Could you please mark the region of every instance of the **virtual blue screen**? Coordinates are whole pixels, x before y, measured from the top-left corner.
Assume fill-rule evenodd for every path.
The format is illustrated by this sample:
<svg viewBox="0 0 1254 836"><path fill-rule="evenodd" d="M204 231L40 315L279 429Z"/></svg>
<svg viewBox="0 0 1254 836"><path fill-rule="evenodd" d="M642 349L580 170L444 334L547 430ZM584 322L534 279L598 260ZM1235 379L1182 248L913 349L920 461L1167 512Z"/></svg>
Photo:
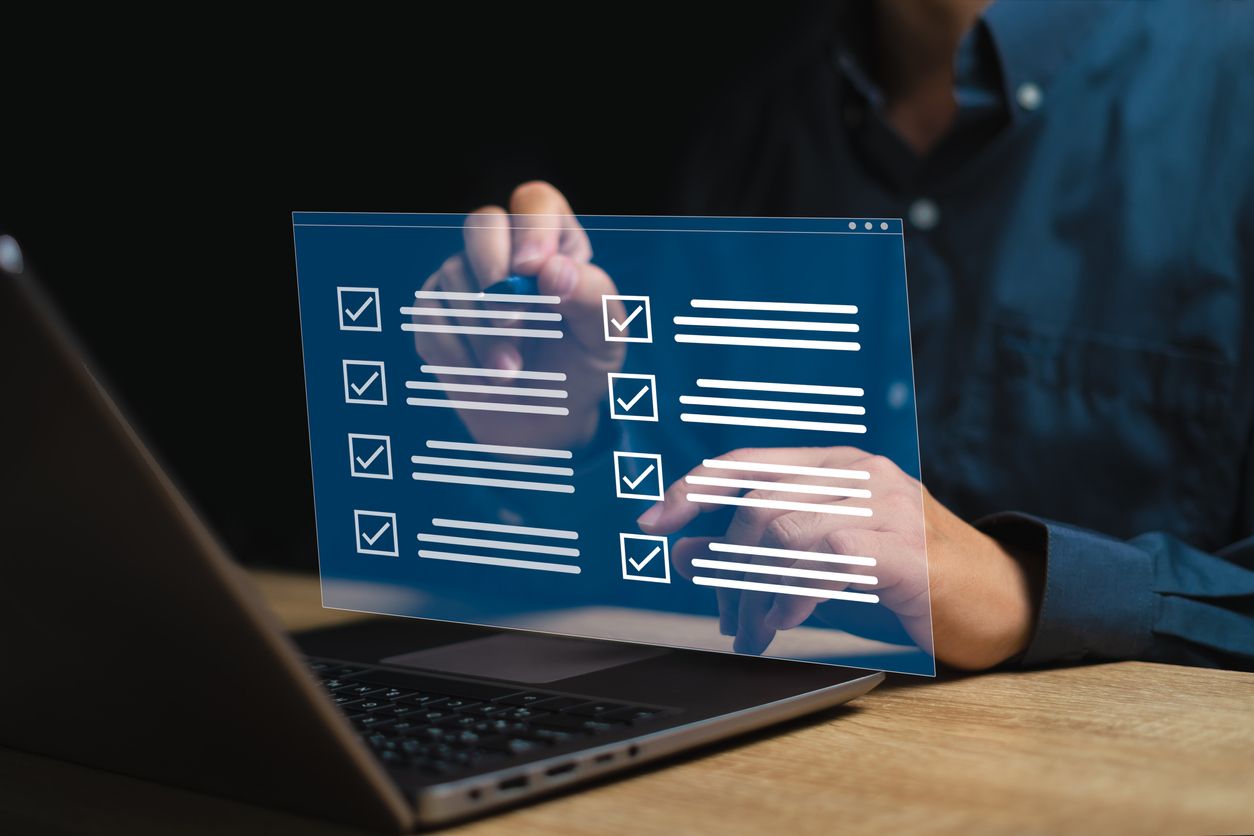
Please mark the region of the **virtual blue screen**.
<svg viewBox="0 0 1254 836"><path fill-rule="evenodd" d="M301 212L294 225L323 599L327 607L925 674L934 674L902 229L899 220L588 217L570 219ZM582 300L545 292L546 274L486 282L466 249L482 237L547 227L610 289ZM673 532L647 528L637 519L664 495L666 514L692 514ZM523 367L503 368L491 361L507 343Z"/></svg>

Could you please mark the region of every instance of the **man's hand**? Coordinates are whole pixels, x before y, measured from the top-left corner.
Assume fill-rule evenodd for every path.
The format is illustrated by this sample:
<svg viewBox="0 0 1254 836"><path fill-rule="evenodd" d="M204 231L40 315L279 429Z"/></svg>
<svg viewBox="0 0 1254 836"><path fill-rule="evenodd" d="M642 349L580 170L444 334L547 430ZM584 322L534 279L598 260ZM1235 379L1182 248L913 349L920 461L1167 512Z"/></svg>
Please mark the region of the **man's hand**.
<svg viewBox="0 0 1254 836"><path fill-rule="evenodd" d="M483 368L511 373L526 370L564 372L566 381L546 387L566 389L568 397L541 401L542 405L568 408L569 416L539 415L466 409L459 413L474 438L484 442L577 448L593 439L600 419L598 407L606 391L606 373L621 369L625 344L603 340L601 297L618 292L609 277L591 262L592 253L589 241L564 197L548 183L534 182L521 185L511 195L508 215L503 207L486 206L469 215L464 226L464 251L450 257L423 285L423 291L478 292L514 274L536 277L539 294L561 297L559 305L534 308L561 314L562 340L423 332L416 333L416 348L425 363L443 366ZM518 319L472 320L423 313L421 322L436 325L492 325L507 328L539 327L535 321ZM547 388L520 378L449 376L440 378L444 383ZM474 308L473 302L423 300L423 307ZM518 306L483 301L477 307L498 310L518 310ZM485 400L482 394L460 391L457 400ZM624 318L621 303L612 303L609 315ZM514 396L512 403L537 403L525 396Z"/></svg>
<svg viewBox="0 0 1254 836"><path fill-rule="evenodd" d="M1031 575L1039 568L953 515L889 460L849 447L736 450L721 459L865 471L871 477L857 485L872 491L872 499L819 496L805 497L825 504L846 503L872 507L871 517L740 506L723 538L681 538L671 552L677 571L692 578L694 558L722 557L707 550L710 541L810 552L874 557L874 568L849 567L850 572L873 574L876 583L856 586L855 590L873 592L897 615L906 631L925 651L934 652L940 662L969 670L995 666L1026 647L1035 617ZM747 653L763 653L778 630L795 628L813 614L822 618L826 599L798 595L718 589L721 631L735 637L734 650ZM688 476L727 476L729 471L700 466L670 486L663 500L639 517L642 530L657 534L674 533L699 515L725 506L689 501ZM796 502L800 496L773 488L786 483L815 484L816 478L754 472L753 480L772 484L746 492L745 497ZM768 576L754 578L784 585L845 589L849 583ZM756 559L752 562L829 570L843 568L800 560ZM741 488L702 485L699 493L737 495Z"/></svg>

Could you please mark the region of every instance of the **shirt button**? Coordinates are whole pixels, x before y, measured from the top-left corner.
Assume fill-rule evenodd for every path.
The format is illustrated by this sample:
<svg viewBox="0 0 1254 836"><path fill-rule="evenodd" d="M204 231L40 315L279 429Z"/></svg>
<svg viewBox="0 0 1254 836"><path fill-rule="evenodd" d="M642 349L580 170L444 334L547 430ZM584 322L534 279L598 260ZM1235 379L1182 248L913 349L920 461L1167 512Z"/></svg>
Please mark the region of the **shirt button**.
<svg viewBox="0 0 1254 836"><path fill-rule="evenodd" d="M927 198L919 198L908 207L908 219L915 228L924 231L933 229L938 223L940 219L940 212L935 202Z"/></svg>
<svg viewBox="0 0 1254 836"><path fill-rule="evenodd" d="M899 381L892 382L886 392L886 399L888 404L891 409L897 410L905 406L909 398L909 388L906 383Z"/></svg>
<svg viewBox="0 0 1254 836"><path fill-rule="evenodd" d="M16 275L23 272L23 261L22 252L16 240L8 235L0 235L0 270Z"/></svg>
<svg viewBox="0 0 1254 836"><path fill-rule="evenodd" d="M1015 96L1017 102L1022 109L1028 111L1035 111L1041 106L1043 99L1043 94L1041 88L1036 84L1032 82L1024 82L1017 88Z"/></svg>

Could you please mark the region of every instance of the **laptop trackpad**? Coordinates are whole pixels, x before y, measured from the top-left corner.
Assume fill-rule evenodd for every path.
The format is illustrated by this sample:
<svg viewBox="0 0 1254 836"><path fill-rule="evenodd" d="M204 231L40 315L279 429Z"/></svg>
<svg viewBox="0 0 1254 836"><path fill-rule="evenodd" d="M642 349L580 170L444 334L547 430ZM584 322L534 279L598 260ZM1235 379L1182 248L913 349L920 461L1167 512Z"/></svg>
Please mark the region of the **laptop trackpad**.
<svg viewBox="0 0 1254 836"><path fill-rule="evenodd" d="M384 658L382 664L471 676L539 684L552 682L654 657L669 652L663 648L623 645L559 637L501 634Z"/></svg>

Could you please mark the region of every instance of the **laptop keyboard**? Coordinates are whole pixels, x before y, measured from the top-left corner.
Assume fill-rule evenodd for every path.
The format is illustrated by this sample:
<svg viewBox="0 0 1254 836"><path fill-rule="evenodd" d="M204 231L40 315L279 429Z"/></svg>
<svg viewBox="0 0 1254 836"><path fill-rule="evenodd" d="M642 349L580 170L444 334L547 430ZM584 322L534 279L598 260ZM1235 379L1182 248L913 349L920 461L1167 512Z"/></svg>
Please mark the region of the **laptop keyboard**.
<svg viewBox="0 0 1254 836"><path fill-rule="evenodd" d="M310 658L306 662L365 741L385 763L437 775L502 766L506 760L535 755L549 747L573 741L596 745L596 738L651 725L676 714L674 709L624 703L485 683L467 682Z"/></svg>

